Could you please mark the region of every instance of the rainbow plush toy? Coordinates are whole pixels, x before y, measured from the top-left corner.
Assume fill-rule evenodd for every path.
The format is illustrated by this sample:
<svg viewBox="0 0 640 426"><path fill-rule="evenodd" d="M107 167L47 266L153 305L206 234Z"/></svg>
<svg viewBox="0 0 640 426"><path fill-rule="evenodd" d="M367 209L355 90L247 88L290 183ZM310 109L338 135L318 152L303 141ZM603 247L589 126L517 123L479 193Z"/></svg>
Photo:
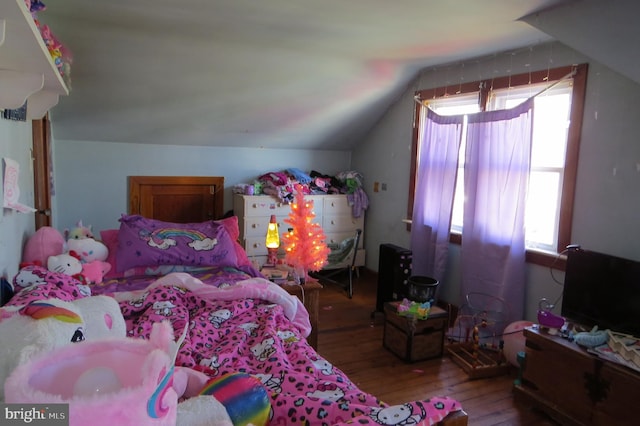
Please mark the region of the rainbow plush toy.
<svg viewBox="0 0 640 426"><path fill-rule="evenodd" d="M118 304L113 298L106 296L92 296L68 302L57 299L50 299L33 302L23 306L6 306L0 309L0 334L2 338L0 349L0 384L4 382L9 375L18 365L23 364L38 356L49 353L63 346L74 346L82 342L112 337L124 337L126 333L125 323ZM0 386L0 402L4 396L3 388Z"/></svg>
<svg viewBox="0 0 640 426"><path fill-rule="evenodd" d="M69 403L69 424L102 426L127 425L174 426L176 422L178 396L173 388L173 332L169 323L155 323L149 340L127 338L117 339L106 339L75 345L68 345L38 357L17 367L5 382L5 398L7 403Z"/></svg>
<svg viewBox="0 0 640 426"><path fill-rule="evenodd" d="M181 344L173 341L173 330L169 322L154 323L149 340L128 337L105 339L74 345L68 345L38 356L18 366L5 381L5 394L7 403L69 403L69 426L175 426L243 426L248 425L263 426L267 424L271 410L267 392L257 378L243 373L226 375L212 380L203 373L191 369L174 366L176 352ZM187 398L182 402L178 403L179 398Z"/></svg>
<svg viewBox="0 0 640 426"><path fill-rule="evenodd" d="M267 393L260 380L246 373L232 373L209 380L199 394L202 395L210 395L215 397L226 409L232 421L234 426L245 426L249 425L262 426L267 424L271 413L271 406Z"/></svg>

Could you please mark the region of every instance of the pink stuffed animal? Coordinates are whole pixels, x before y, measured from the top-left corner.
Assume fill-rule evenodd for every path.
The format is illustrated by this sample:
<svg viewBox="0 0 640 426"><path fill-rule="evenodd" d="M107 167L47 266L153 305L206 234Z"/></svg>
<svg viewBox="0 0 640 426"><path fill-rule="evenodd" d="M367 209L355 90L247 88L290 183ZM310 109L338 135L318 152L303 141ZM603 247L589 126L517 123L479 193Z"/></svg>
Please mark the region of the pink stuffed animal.
<svg viewBox="0 0 640 426"><path fill-rule="evenodd" d="M23 364L40 355L45 356L50 352L64 346L74 345L79 342L111 338L124 338L126 334L126 326L118 303L114 298L102 295L83 298L70 302L54 299L35 301L23 306L6 306L0 309L0 333L3 343L0 347L0 385L18 365ZM0 386L0 402L4 398L4 389Z"/></svg>
<svg viewBox="0 0 640 426"><path fill-rule="evenodd" d="M48 259L51 256L62 254L65 250L65 240L62 234L54 228L45 226L38 229L27 241L24 248L22 262L25 263L34 264L46 267Z"/></svg>
<svg viewBox="0 0 640 426"><path fill-rule="evenodd" d="M111 265L106 262L98 260L94 260L93 262L87 263L82 264L82 270L81 274L84 279L84 284L98 284L102 283L104 277L111 269Z"/></svg>
<svg viewBox="0 0 640 426"><path fill-rule="evenodd" d="M234 426L226 409L214 397L197 393L208 378L202 373L189 369L173 366L178 344L173 341L173 330L168 322L154 323L149 340L128 338L102 340L64 347L38 357L17 367L5 382L5 394L7 403L69 403L69 425L76 426L137 426L141 425L166 426L196 426L209 425ZM178 398L182 396L190 398L179 405Z"/></svg>

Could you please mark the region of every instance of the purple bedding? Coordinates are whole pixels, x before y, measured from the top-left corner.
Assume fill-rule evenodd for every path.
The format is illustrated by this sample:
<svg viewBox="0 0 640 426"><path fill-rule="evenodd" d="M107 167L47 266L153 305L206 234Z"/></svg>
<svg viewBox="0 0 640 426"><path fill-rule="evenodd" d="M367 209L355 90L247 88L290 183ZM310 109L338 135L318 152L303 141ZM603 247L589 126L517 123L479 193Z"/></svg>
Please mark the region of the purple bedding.
<svg viewBox="0 0 640 426"><path fill-rule="evenodd" d="M375 397L360 390L345 374L316 352L306 341L310 328L308 315L301 302L274 283L235 268L215 268L191 273L171 273L165 276L128 279L127 283L110 281L92 288L93 294L110 294L119 301L130 337L148 337L153 322L170 321L176 336L181 336L186 328L186 337L178 353L176 365L194 368L214 377L233 372L246 372L259 378L269 393L272 405L271 425L307 424L314 425L366 424L399 425L428 425L437 423L450 412L460 409L459 403L451 398L439 397L389 407ZM26 304L29 300L55 297L68 300L86 296L78 290L76 281L71 277L48 273L44 283L21 292L9 302L15 305Z"/></svg>

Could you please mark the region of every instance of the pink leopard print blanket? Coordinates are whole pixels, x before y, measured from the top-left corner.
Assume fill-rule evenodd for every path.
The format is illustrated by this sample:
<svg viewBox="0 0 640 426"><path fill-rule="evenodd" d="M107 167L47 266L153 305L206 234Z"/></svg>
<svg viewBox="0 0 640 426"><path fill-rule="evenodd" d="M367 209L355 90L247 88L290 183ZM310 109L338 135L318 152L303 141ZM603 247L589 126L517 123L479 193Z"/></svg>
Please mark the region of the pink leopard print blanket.
<svg viewBox="0 0 640 426"><path fill-rule="evenodd" d="M269 392L273 410L270 425L306 424L311 425L375 424L380 425L432 425L443 419L448 413L461 408L458 402L446 397L439 397L392 406L388 406L373 396L362 391L341 371L319 355L305 340L310 331L308 315L300 301L275 284L261 278L248 278L230 286L213 287L186 273L172 273L153 282L144 289L113 294L120 304L127 326L128 336L149 338L152 323L164 320L170 320L176 336L186 335L175 364L200 370L213 377L234 372L245 372L258 377ZM24 304L30 298L60 297L68 300L83 296L74 287L74 282L66 279L49 279L37 288L36 295L17 295L14 300Z"/></svg>

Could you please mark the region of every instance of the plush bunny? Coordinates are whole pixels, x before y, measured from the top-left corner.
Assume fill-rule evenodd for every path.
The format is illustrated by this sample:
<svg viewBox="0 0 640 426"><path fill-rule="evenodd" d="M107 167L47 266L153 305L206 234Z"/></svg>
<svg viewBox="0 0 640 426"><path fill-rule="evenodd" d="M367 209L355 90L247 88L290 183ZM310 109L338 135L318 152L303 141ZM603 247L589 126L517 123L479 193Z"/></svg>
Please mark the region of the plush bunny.
<svg viewBox="0 0 640 426"><path fill-rule="evenodd" d="M23 306L6 306L0 309L0 334L2 341L0 348L0 383L2 383L17 366L25 363L39 355L50 352L58 348L82 342L86 339L90 341L110 337L124 337L126 333L125 323L118 304L115 299L107 296L94 296L68 302L57 299L51 299L33 302ZM0 386L0 401L4 398L3 388Z"/></svg>

